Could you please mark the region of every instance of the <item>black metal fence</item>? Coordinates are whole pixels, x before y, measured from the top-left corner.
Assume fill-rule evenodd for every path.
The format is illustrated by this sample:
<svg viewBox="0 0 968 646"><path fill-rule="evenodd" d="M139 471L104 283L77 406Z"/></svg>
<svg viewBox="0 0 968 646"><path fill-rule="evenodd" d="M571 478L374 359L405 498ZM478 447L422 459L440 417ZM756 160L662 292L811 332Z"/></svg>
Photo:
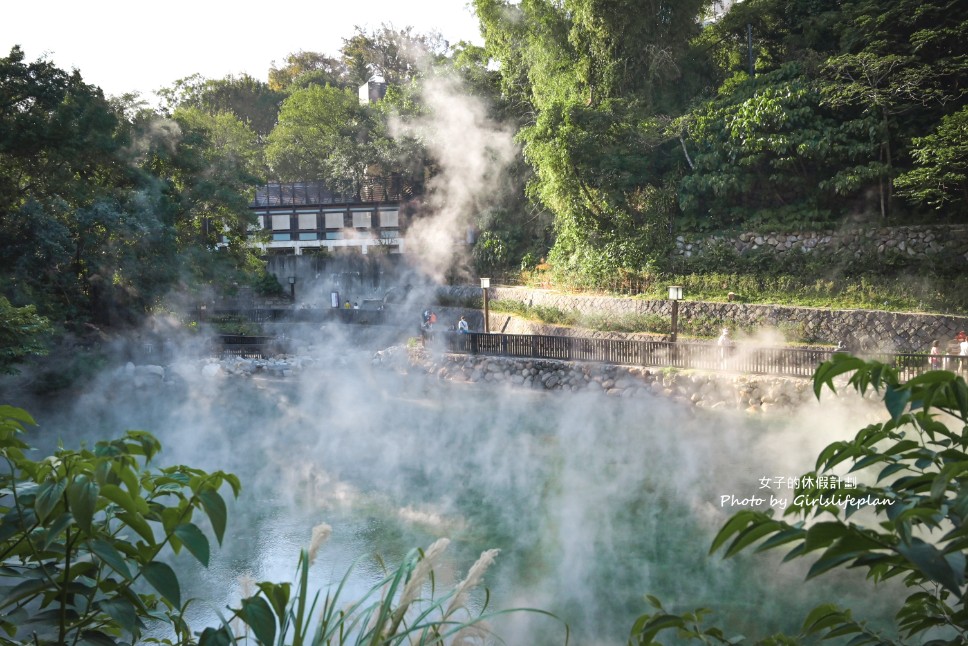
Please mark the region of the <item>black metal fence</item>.
<svg viewBox="0 0 968 646"><path fill-rule="evenodd" d="M772 347L739 344L723 347L708 343L597 339L535 335L489 334L461 334L447 333L444 338L445 347L452 352L496 356L574 361L590 361L622 365L722 371L802 377L811 377L819 364L831 358L834 351L804 348ZM962 367L958 356L936 357L938 366L932 365L927 354L901 353L865 355L865 358L876 359L899 369L902 379L909 379L935 367L957 370Z"/></svg>

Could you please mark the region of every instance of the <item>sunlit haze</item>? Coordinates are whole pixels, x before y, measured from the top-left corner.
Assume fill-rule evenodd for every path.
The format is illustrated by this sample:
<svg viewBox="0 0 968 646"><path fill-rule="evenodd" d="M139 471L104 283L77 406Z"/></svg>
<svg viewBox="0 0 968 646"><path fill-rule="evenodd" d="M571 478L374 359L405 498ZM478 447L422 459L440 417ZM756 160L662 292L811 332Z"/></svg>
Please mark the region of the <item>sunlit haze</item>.
<svg viewBox="0 0 968 646"><path fill-rule="evenodd" d="M5 56L14 45L21 45L29 61L45 55L62 69L78 68L86 82L100 86L108 96L137 91L146 97L176 80L197 73L211 79L244 73L264 81L274 60L280 65L288 54L301 50L337 54L343 39L352 36L356 24L368 31L386 24L399 29L412 26L417 33L438 32L452 44L462 40L481 43L477 20L465 0L421 0L417 2L400 2L393 0L358 0L351 2L284 0L263 4L206 0L202 1L174 0L160 5L104 0L83 3L60 0L33 4L21 0L5 5L0 26L0 46Z"/></svg>

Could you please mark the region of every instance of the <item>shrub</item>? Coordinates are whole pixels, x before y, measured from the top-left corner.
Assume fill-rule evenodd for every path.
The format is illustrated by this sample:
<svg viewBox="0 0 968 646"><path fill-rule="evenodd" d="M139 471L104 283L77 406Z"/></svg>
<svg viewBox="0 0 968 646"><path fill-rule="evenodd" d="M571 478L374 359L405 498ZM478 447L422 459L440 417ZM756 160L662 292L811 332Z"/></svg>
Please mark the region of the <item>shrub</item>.
<svg viewBox="0 0 968 646"><path fill-rule="evenodd" d="M0 575L6 584L0 593L0 631L17 640L37 644L98 643L111 644L138 641L147 622L165 621L183 643L193 639L182 613L185 609L177 576L164 559L168 551L187 550L201 565L209 565L210 540L193 520L196 514L206 515L219 544L226 529L226 506L219 491L224 483L238 496L239 482L235 476L220 472L209 473L183 466L149 469L149 463L162 447L154 437L142 431L129 431L119 440L97 443L94 450L58 450L52 457L36 461L27 457L30 446L19 437L35 422L24 410L0 405L0 457L5 467L0 474L0 556L3 560Z"/></svg>
<svg viewBox="0 0 968 646"><path fill-rule="evenodd" d="M968 502L968 386L963 378L947 371L931 371L902 384L894 368L836 353L832 360L821 365L814 375L814 389L818 399L824 386L834 389L834 378L850 373L849 385L863 395L872 389L882 394L888 420L862 428L854 438L833 443L820 452L814 470L798 479L793 498L783 514L790 521L774 517L774 510L749 509L733 514L716 536L709 552L725 548L726 558L756 545L758 551L785 547L788 560L816 555L808 579L844 568L864 568L874 584L895 577L910 591L895 616L899 633L914 644L963 645L968 634L968 544L965 539ZM844 609L826 603L807 613L798 636L776 635L758 642L762 644L795 644L805 640L850 638L850 644L905 643L887 637ZM738 643L726 630L704 625L708 608L677 615L666 610L657 598L648 598L655 611L641 616L633 626L630 644L657 644L656 637L672 629L680 640L708 643ZM854 482L835 476L846 467ZM874 513L873 519L863 520L862 509Z"/></svg>

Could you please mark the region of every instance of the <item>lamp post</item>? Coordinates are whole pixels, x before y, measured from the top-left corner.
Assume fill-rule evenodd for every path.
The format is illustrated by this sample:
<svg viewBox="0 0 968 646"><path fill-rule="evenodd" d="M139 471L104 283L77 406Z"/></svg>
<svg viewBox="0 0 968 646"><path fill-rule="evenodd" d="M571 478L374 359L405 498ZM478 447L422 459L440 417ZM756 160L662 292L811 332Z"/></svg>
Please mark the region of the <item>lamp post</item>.
<svg viewBox="0 0 968 646"><path fill-rule="evenodd" d="M672 302L671 317L671 340L673 343L677 342L678 308L679 302L683 297L683 288L680 286L669 286L669 298Z"/></svg>
<svg viewBox="0 0 968 646"><path fill-rule="evenodd" d="M489 335L489 308L488 293L490 285L490 278L481 278L480 283L483 293L484 319L484 333Z"/></svg>
<svg viewBox="0 0 968 646"><path fill-rule="evenodd" d="M288 280L290 287L290 292L291 300L295 301L295 288L296 276L288 276Z"/></svg>

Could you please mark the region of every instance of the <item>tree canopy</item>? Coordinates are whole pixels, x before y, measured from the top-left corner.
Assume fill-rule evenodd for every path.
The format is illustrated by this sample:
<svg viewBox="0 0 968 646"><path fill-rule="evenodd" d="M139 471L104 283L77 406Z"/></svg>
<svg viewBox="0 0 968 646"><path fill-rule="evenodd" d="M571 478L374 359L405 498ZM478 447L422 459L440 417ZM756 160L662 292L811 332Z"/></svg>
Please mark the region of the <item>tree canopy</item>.
<svg viewBox="0 0 968 646"><path fill-rule="evenodd" d="M6 251L0 257L0 295L16 307L31 305L52 323L78 327L86 323L117 325L135 321L182 279L223 279L253 264L244 236L250 217L247 207L251 190L262 181L261 159L254 131L232 112L206 112L200 107L178 108L171 117L143 108L133 97L109 102L99 88L85 83L79 72L66 73L44 59L29 63L17 46L0 61L0 230ZM218 246L226 249L228 254L212 254Z"/></svg>
<svg viewBox="0 0 968 646"><path fill-rule="evenodd" d="M890 222L964 221L963 192L959 168L964 165L964 129L957 128L957 115L965 105L968 68L960 47L968 27L966 0L891 1L887 0L748 0L735 4L718 20L708 20L706 2L623 3L588 0L475 1L489 57L498 64L503 95L529 117L517 133L534 174L529 194L554 213L557 238L551 260L558 268L586 276L662 265L674 232L741 226L802 229L864 216Z"/></svg>

